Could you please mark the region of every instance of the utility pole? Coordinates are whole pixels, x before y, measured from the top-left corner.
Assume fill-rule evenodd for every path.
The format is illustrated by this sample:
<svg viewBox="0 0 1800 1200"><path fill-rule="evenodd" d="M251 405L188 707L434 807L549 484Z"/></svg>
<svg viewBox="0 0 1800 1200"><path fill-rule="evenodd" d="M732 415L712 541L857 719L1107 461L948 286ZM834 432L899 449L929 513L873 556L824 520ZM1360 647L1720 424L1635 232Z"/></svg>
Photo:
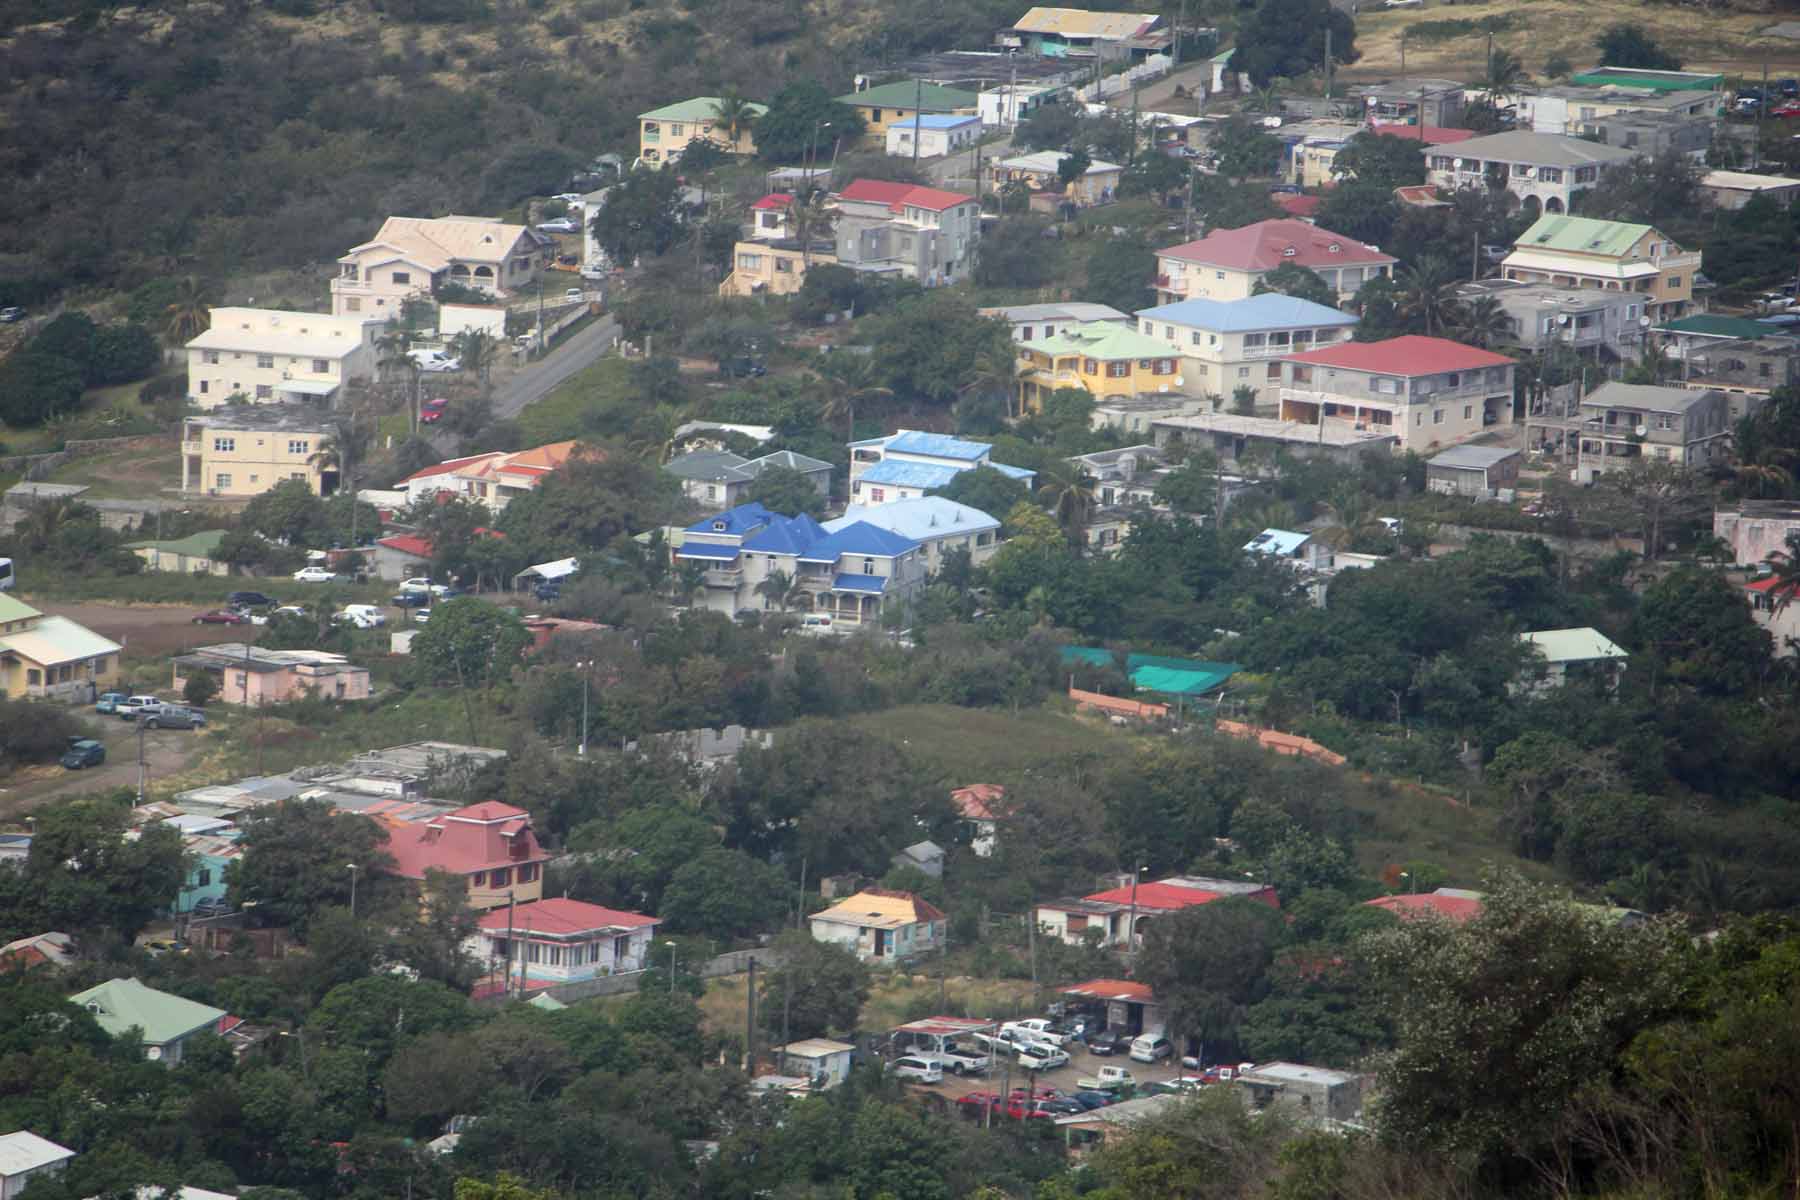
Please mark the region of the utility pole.
<svg viewBox="0 0 1800 1200"><path fill-rule="evenodd" d="M137 804L141 807L146 801L147 763L145 752L145 741L146 727L143 721L138 720L138 771Z"/></svg>
<svg viewBox="0 0 1800 1200"><path fill-rule="evenodd" d="M1328 20L1325 29L1324 53L1325 99L1329 101L1332 95L1332 31Z"/></svg>
<svg viewBox="0 0 1800 1200"><path fill-rule="evenodd" d="M516 909L516 896L509 887L508 902L507 949L503 971L503 996L510 992L512 958L515 946L514 927L514 920Z"/></svg>
<svg viewBox="0 0 1800 1200"><path fill-rule="evenodd" d="M753 955L748 958L748 984L746 998L746 1037L745 1068L746 1074L754 1077L755 1063L755 1012L756 990L756 961Z"/></svg>
<svg viewBox="0 0 1800 1200"><path fill-rule="evenodd" d="M915 78L915 98L912 158L911 163L913 170L917 171L923 129L922 124L922 92L923 82L922 78Z"/></svg>
<svg viewBox="0 0 1800 1200"><path fill-rule="evenodd" d="M1182 61L1182 41L1183 31L1187 22L1187 0L1182 0L1177 23L1174 33L1172 52L1172 72L1179 69Z"/></svg>
<svg viewBox="0 0 1800 1200"><path fill-rule="evenodd" d="M537 281L537 316L538 352L540 357L545 353L546 343L544 316L543 276L540 271Z"/></svg>
<svg viewBox="0 0 1800 1200"><path fill-rule="evenodd" d="M1769 66L1765 57L1762 70L1762 85L1757 110L1754 157L1754 169L1760 169L1761 144L1763 135L1763 117L1768 108L1768 86Z"/></svg>
<svg viewBox="0 0 1800 1200"><path fill-rule="evenodd" d="M1481 278L1479 253L1480 239L1480 231L1479 226L1472 234L1472 249L1471 253L1472 273L1471 279L1477 279Z"/></svg>
<svg viewBox="0 0 1800 1200"><path fill-rule="evenodd" d="M1185 189L1184 212L1184 242L1192 238L1193 197L1194 173L1193 165L1189 163Z"/></svg>

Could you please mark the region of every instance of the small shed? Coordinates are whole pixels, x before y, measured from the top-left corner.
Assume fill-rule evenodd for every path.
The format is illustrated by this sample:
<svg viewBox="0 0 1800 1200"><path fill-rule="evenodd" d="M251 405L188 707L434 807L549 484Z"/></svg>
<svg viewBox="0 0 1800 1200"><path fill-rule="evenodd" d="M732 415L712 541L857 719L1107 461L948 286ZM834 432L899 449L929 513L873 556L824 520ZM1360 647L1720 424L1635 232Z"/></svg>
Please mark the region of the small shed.
<svg viewBox="0 0 1800 1200"><path fill-rule="evenodd" d="M1248 1092L1252 1109L1261 1110L1277 1105L1305 1123L1338 1126L1358 1120L1361 1114L1363 1089L1361 1076L1324 1068L1284 1062L1275 1062L1262 1065L1239 1075L1237 1082Z"/></svg>
<svg viewBox="0 0 1800 1200"><path fill-rule="evenodd" d="M76 1156L74 1151L26 1130L19 1130L0 1135L0 1200L14 1200L34 1177L59 1173L70 1159Z"/></svg>
<svg viewBox="0 0 1800 1200"><path fill-rule="evenodd" d="M1427 490L1446 495L1489 498L1499 490L1515 488L1523 458L1520 450L1506 447L1462 445L1448 448L1427 461L1426 484Z"/></svg>
<svg viewBox="0 0 1800 1200"><path fill-rule="evenodd" d="M580 571L580 564L578 558L571 557L562 559L531 565L513 577L513 589L518 590L533 587L540 583L555 582L567 579Z"/></svg>
<svg viewBox="0 0 1800 1200"><path fill-rule="evenodd" d="M909 846L892 856L891 861L895 866L913 867L932 878L942 878L946 850L929 840L925 840Z"/></svg>
<svg viewBox="0 0 1800 1200"><path fill-rule="evenodd" d="M849 1044L821 1038L814 1038L790 1043L781 1049L780 1071L783 1075L801 1077L810 1080L813 1086L821 1090L839 1085L848 1078L855 1048Z"/></svg>

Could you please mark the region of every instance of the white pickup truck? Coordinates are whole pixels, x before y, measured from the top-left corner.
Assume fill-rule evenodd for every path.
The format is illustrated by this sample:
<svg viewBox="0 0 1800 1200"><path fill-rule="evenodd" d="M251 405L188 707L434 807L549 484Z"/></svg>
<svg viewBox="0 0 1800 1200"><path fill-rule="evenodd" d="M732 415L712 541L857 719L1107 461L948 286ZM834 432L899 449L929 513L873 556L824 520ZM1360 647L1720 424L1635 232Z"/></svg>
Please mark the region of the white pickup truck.
<svg viewBox="0 0 1800 1200"><path fill-rule="evenodd" d="M1045 1019L1038 1018L1005 1023L1002 1027L1002 1034L1010 1032L1021 1036L1025 1040L1060 1049L1064 1048L1069 1040L1068 1036L1053 1029L1053 1023Z"/></svg>
<svg viewBox="0 0 1800 1200"><path fill-rule="evenodd" d="M1100 1067L1094 1076L1078 1078L1077 1085L1081 1090L1102 1091L1110 1091L1135 1086L1135 1079L1129 1069L1110 1065Z"/></svg>
<svg viewBox="0 0 1800 1200"><path fill-rule="evenodd" d="M991 1066L992 1060L989 1055L973 1048L966 1048L956 1044L949 1044L937 1055L941 1060L944 1068L955 1075L979 1074L987 1072Z"/></svg>

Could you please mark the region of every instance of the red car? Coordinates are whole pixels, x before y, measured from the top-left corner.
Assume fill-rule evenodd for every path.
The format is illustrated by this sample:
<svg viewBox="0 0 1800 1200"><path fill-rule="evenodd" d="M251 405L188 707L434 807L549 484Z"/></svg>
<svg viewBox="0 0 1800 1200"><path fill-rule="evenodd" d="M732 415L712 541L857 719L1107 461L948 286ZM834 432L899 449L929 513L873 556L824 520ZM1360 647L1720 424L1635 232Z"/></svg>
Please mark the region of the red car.
<svg viewBox="0 0 1800 1200"><path fill-rule="evenodd" d="M1038 1119L1053 1120L1056 1114L1044 1107L1042 1101L1032 1101L1028 1103L1023 1097L1016 1097L1007 1105L1006 1114L1009 1119L1017 1120Z"/></svg>
<svg viewBox="0 0 1800 1200"><path fill-rule="evenodd" d="M1771 109L1771 116L1778 118L1787 118L1800 117L1800 101L1789 100Z"/></svg>
<svg viewBox="0 0 1800 1200"><path fill-rule="evenodd" d="M966 1115L979 1117L986 1108L999 1113L1003 1107L1003 1100L998 1094L987 1091L975 1091L965 1094L956 1101Z"/></svg>
<svg viewBox="0 0 1800 1200"><path fill-rule="evenodd" d="M446 398L435 398L425 402L421 410L420 419L422 423L435 423L440 420L449 406L450 401Z"/></svg>
<svg viewBox="0 0 1800 1200"><path fill-rule="evenodd" d="M192 622L196 624L214 624L239 625L251 623L250 618L243 614L229 610L213 610L197 615Z"/></svg>

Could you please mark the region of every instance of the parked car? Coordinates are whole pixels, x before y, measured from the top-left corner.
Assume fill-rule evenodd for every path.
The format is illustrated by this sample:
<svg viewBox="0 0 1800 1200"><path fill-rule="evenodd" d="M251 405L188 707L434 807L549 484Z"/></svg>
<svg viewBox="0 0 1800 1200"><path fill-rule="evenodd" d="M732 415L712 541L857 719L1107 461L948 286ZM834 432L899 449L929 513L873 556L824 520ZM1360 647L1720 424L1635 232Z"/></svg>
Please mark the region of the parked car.
<svg viewBox="0 0 1800 1200"><path fill-rule="evenodd" d="M236 625L251 624L251 618L243 612L227 609L220 609L202 613L194 617L192 623L197 624L213 624Z"/></svg>
<svg viewBox="0 0 1800 1200"><path fill-rule="evenodd" d="M276 600L260 592L254 591L232 591L226 599L226 607L234 609L247 609L273 607L277 604Z"/></svg>
<svg viewBox="0 0 1800 1200"><path fill-rule="evenodd" d="M332 617L335 622L346 624L359 629L372 629L386 625L386 616L375 605L361 604L351 604L346 606Z"/></svg>
<svg viewBox="0 0 1800 1200"><path fill-rule="evenodd" d="M586 298L586 294L583 288L575 287L566 289L564 297L565 302L570 303L579 303L584 302Z"/></svg>
<svg viewBox="0 0 1800 1200"><path fill-rule="evenodd" d="M567 218L558 218L548 221L539 223L536 227L540 232L570 234L578 232L580 228L578 222Z"/></svg>
<svg viewBox="0 0 1800 1200"><path fill-rule="evenodd" d="M173 705L162 705L154 710L146 710L140 720L142 727L149 729L194 729L205 724L204 716L193 710Z"/></svg>
<svg viewBox="0 0 1800 1200"><path fill-rule="evenodd" d="M132 695L116 705L116 713L123 720L135 720L140 714L161 708L163 701L152 695Z"/></svg>
<svg viewBox="0 0 1800 1200"><path fill-rule="evenodd" d="M451 590L448 585L434 583L429 577L414 577L403 581L399 586L399 590L403 595L409 593L430 596L442 596Z"/></svg>
<svg viewBox="0 0 1800 1200"><path fill-rule="evenodd" d="M1070 1062L1069 1054L1059 1049L1041 1044L1034 1043L1020 1046L1018 1053L1018 1063L1023 1070L1047 1070L1066 1065Z"/></svg>
<svg viewBox="0 0 1800 1200"><path fill-rule="evenodd" d="M391 598L391 602L394 606L403 608L414 607L428 607L433 601L433 597L429 591L399 592Z"/></svg>
<svg viewBox="0 0 1800 1200"><path fill-rule="evenodd" d="M1116 1030L1104 1030L1087 1035L1086 1043L1088 1051L1093 1055L1109 1056L1128 1050L1130 1038Z"/></svg>
<svg viewBox="0 0 1800 1200"><path fill-rule="evenodd" d="M23 319L25 314L22 308L15 306L8 306L0 309L0 323L15 323Z"/></svg>
<svg viewBox="0 0 1800 1200"><path fill-rule="evenodd" d="M421 372L430 373L444 373L458 371L461 366L459 358L447 355L439 350L431 348L415 348L407 352L407 356L416 364Z"/></svg>
<svg viewBox="0 0 1800 1200"><path fill-rule="evenodd" d="M191 911L192 916L202 918L222 916L229 913L233 910L223 897L207 897L196 901Z"/></svg>
<svg viewBox="0 0 1800 1200"><path fill-rule="evenodd" d="M60 765L70 771L103 764L106 756L105 746L97 740L81 738L71 738L68 747L60 759Z"/></svg>
<svg viewBox="0 0 1800 1200"><path fill-rule="evenodd" d="M1147 1034L1137 1038L1132 1042L1129 1056L1133 1061L1151 1063L1170 1057L1173 1052L1173 1046L1168 1038L1159 1034Z"/></svg>
<svg viewBox="0 0 1800 1200"><path fill-rule="evenodd" d="M1084 1091L1108 1092L1135 1086L1136 1081L1131 1071L1123 1067L1106 1065L1099 1068L1094 1075L1081 1077L1077 1081L1077 1086Z"/></svg>
<svg viewBox="0 0 1800 1200"><path fill-rule="evenodd" d="M303 606L295 605L284 605L271 610L269 617L274 618L288 617L295 618L304 618L308 616L308 612Z"/></svg>
<svg viewBox="0 0 1800 1200"><path fill-rule="evenodd" d="M986 1091L972 1091L958 1098L956 1102L961 1108L965 1115L973 1115L977 1117L984 1115L984 1110L990 1109L996 1112L1002 1112L1005 1107L1005 1099L997 1093Z"/></svg>
<svg viewBox="0 0 1800 1200"><path fill-rule="evenodd" d="M1022 1032L1032 1039L1055 1048L1062 1049L1070 1039L1068 1034L1058 1029L1053 1021L1042 1018L1033 1018L1008 1023L1002 1027Z"/></svg>
<svg viewBox="0 0 1800 1200"><path fill-rule="evenodd" d="M552 580L539 583L533 590L534 597L543 602L550 602L560 599L560 585L559 581Z"/></svg>
<svg viewBox="0 0 1800 1200"><path fill-rule="evenodd" d="M335 581L338 577L335 573L324 568L316 566L308 566L294 573L292 577L296 582L315 583L327 583Z"/></svg>
<svg viewBox="0 0 1800 1200"><path fill-rule="evenodd" d="M943 1080L943 1065L941 1060L935 1056L919 1055L904 1055L889 1064L889 1071L897 1077L928 1084L937 1084Z"/></svg>
<svg viewBox="0 0 1800 1200"><path fill-rule="evenodd" d="M1086 1090L1080 1090L1072 1093L1071 1098L1081 1104L1085 1109L1090 1110L1111 1105L1116 1101L1116 1097L1104 1091Z"/></svg>
<svg viewBox="0 0 1800 1200"><path fill-rule="evenodd" d="M119 704L127 698L126 693L113 692L109 691L100 695L96 702L96 713L112 715L117 713Z"/></svg>
<svg viewBox="0 0 1800 1200"><path fill-rule="evenodd" d="M156 938L147 940L140 945L151 957L160 957L167 954L184 954L188 952L188 945L179 939L169 938Z"/></svg>
<svg viewBox="0 0 1800 1200"><path fill-rule="evenodd" d="M1800 116L1800 101L1788 100L1774 106L1770 111L1771 116L1780 119L1790 118Z"/></svg>
<svg viewBox="0 0 1800 1200"><path fill-rule="evenodd" d="M431 618L432 610L430 607L422 607L414 610L412 617L413 622L419 624L427 624Z"/></svg>
<svg viewBox="0 0 1800 1200"><path fill-rule="evenodd" d="M983 1073L989 1070L992 1061L990 1056L976 1049L967 1049L959 1045L952 1044L945 1047L939 1056L944 1066L957 1076Z"/></svg>
<svg viewBox="0 0 1800 1200"><path fill-rule="evenodd" d="M420 417L421 423L430 424L440 421L449 407L450 401L446 398L439 397L427 401L421 406Z"/></svg>
<svg viewBox="0 0 1800 1200"><path fill-rule="evenodd" d="M1052 1120L1057 1114L1050 1110L1042 1100L1028 1100L1023 1097L1013 1097L1008 1103L1005 1111L1008 1119L1019 1120L1037 1119Z"/></svg>
<svg viewBox="0 0 1800 1200"><path fill-rule="evenodd" d="M1039 1106L1045 1111L1057 1116L1066 1115L1077 1115L1088 1111L1088 1107L1075 1099L1068 1096L1039 1101Z"/></svg>

